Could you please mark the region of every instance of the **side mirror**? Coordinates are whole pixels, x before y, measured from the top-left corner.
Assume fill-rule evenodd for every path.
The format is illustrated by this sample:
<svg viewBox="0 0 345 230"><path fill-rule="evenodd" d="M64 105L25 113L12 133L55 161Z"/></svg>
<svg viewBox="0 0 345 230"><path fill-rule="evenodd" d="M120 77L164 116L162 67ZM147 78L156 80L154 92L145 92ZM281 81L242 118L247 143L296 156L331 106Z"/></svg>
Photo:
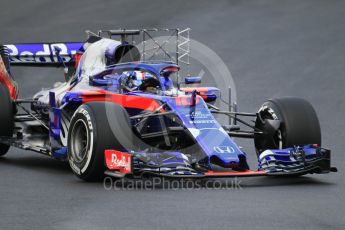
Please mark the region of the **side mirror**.
<svg viewBox="0 0 345 230"><path fill-rule="evenodd" d="M186 77L185 80L185 84L194 84L201 83L201 79L203 78L196 76L194 77Z"/></svg>

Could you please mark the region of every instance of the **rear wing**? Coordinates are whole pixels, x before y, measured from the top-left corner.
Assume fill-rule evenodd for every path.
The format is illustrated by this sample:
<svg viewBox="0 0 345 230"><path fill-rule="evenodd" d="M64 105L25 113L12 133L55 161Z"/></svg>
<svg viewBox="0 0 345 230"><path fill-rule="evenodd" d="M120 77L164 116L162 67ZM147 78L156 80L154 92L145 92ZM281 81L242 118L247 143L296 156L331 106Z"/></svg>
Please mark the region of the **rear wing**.
<svg viewBox="0 0 345 230"><path fill-rule="evenodd" d="M84 47L89 43L95 42L102 38L102 34L106 34L112 39L113 36L120 36L120 43L138 47L141 61L170 61L179 65L183 64L189 67L190 63L189 57L190 53L190 49L189 28L183 29L138 29L130 30L126 29L112 30L100 30L97 34L87 31L88 39L86 42L70 42L48 43L27 43L0 45L0 49L4 48L8 51L8 56L11 66L51 66L55 67L66 66L74 66L75 62L75 56L78 52L82 53L85 51ZM122 49L121 57L127 53L126 49Z"/></svg>
<svg viewBox="0 0 345 230"><path fill-rule="evenodd" d="M32 43L14 44L2 45L7 48L9 61L11 66L51 66L56 67L63 66L63 61L66 66L73 66L75 63L75 59L74 57L76 53L84 51L83 47L84 43L76 42L69 42L65 43Z"/></svg>

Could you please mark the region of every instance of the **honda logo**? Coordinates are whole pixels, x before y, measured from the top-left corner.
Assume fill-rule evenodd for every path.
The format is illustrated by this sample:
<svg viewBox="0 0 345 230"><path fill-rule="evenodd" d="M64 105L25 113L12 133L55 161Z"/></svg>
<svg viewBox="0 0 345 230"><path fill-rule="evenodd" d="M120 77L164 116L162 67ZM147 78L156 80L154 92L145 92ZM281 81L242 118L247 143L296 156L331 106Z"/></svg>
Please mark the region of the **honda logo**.
<svg viewBox="0 0 345 230"><path fill-rule="evenodd" d="M214 151L221 154L228 153L234 153L235 151L233 147L229 146L215 146L214 149Z"/></svg>

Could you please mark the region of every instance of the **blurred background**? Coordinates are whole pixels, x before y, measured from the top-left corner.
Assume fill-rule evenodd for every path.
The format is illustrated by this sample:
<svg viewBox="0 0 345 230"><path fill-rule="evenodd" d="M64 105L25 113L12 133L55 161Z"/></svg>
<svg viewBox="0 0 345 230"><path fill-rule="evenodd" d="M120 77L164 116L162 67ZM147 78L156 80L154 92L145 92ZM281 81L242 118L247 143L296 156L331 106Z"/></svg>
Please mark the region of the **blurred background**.
<svg viewBox="0 0 345 230"><path fill-rule="evenodd" d="M85 184L76 179L65 164L29 152L13 149L0 162L0 224L6 229L77 229L82 228L105 229L205 229L249 229L343 229L344 193L345 186L344 182L345 98L345 0L305 0L277 1L273 0L233 1L138 1L97 1L85 0L81 1L1 0L0 23L0 43L83 41L86 37L85 30L97 31L101 29L138 28L191 28L191 38L206 45L220 57L230 71L236 85L239 110L254 113L266 99L281 96L295 96L307 99L314 105L321 123L323 146L332 149L333 164L338 167L340 173L318 176L311 175L296 179L244 179L242 191L166 191L106 192L101 184ZM29 97L42 88L47 88L64 79L62 70L51 68L20 68L13 69L13 73L19 84L21 97ZM248 151L250 165L255 169L256 159L252 141L239 140L240 144Z"/></svg>

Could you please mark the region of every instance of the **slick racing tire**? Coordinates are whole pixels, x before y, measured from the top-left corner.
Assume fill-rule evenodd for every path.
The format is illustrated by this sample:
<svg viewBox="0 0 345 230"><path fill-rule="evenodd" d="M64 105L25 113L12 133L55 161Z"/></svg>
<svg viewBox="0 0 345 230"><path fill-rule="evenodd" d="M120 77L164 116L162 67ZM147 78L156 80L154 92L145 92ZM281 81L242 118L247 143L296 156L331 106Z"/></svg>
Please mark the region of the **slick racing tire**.
<svg viewBox="0 0 345 230"><path fill-rule="evenodd" d="M72 117L68 133L68 160L71 168L76 175L83 180L88 181L100 181L104 176L105 166L104 151L110 149L122 151L133 150L135 146L132 146L134 136L130 123L129 117L125 109L117 104L106 102L91 102L82 105L78 108Z"/></svg>
<svg viewBox="0 0 345 230"><path fill-rule="evenodd" d="M321 145L321 133L319 121L315 111L311 104L307 101L299 98L288 97L286 98L279 98L271 99L264 103L258 112L259 116L256 120L255 125L256 129L264 131L264 134L255 134L254 137L255 148L258 155L266 149L279 149L291 147L297 145L316 144ZM276 126L276 129L271 127ZM269 123L274 125L268 125ZM278 120L279 122L274 122Z"/></svg>
<svg viewBox="0 0 345 230"><path fill-rule="evenodd" d="M5 86L0 83L0 109L1 107L0 116L0 137L4 138L8 137L12 137L14 129L14 110L13 103L8 90ZM10 147L9 145L4 144L0 143L0 156L5 155L8 151Z"/></svg>

